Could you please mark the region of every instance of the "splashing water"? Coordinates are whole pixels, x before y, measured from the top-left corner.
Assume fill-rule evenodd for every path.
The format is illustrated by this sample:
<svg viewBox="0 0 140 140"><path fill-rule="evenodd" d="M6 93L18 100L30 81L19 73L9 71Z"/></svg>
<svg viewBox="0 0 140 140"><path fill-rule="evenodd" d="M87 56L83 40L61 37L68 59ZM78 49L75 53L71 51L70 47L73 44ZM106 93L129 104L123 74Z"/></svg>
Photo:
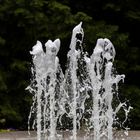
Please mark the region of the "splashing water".
<svg viewBox="0 0 140 140"><path fill-rule="evenodd" d="M46 49L46 53L43 51L41 42L37 41L37 43L33 48L33 50L29 53L33 55L33 60L34 68L32 68L33 78L31 85L27 88L34 94L33 99L33 103L29 117L29 123L32 116L32 115L36 114L36 118L34 119L33 126L33 130L34 128L36 123L37 134L37 138L38 140L42 140L42 137L45 137L46 140L46 134L49 133L49 135L48 140L55 140L56 138L56 128L58 117L62 115L64 110L62 108L63 104L65 103L64 96L62 93L62 85L64 77L61 69L59 64L59 60L57 56L56 56L59 50L60 46L60 41L61 40L57 39L53 42L51 40L47 41L45 45Z"/></svg>
<svg viewBox="0 0 140 140"><path fill-rule="evenodd" d="M63 140L63 136L58 135L57 128L58 124L63 126L62 119L65 114L71 121L72 125L72 136L68 137L67 136L67 140L78 140L77 131L84 126L80 124L85 124L86 128L85 129L87 132L83 138L86 140L91 140L90 135L93 135L94 140L99 140L103 139L108 140L113 140L113 126L118 123L118 113L122 108L125 113L125 119L122 124L123 128L127 118L131 107L128 107L126 103L121 103L118 96L118 83L124 80L125 75L120 75L114 74L113 62L115 57L115 50L113 45L110 40L106 38L104 39L101 38L97 40L97 43L92 54L90 58L87 57L87 53L83 51L83 43L84 33L82 27L82 22L73 29L71 42L70 45L70 49L67 56L68 62L66 71L64 75L60 66L58 57L57 56L60 46L60 40L56 39L55 41L49 40L45 43L46 52L43 51L42 45L40 41L37 41L37 43L30 52L33 57L32 77L31 84L27 88L33 95L33 102L29 116L28 129L37 129L37 140ZM114 107L114 99L118 101ZM126 134L128 129L126 128Z"/></svg>
<svg viewBox="0 0 140 140"><path fill-rule="evenodd" d="M103 137L106 137L106 139L111 140L113 139L113 134L112 130L113 122L115 118L116 114L124 104L120 103L116 110L114 111L112 107L113 94L117 94L112 92L114 91L113 90L118 88L118 86L117 86L119 81L124 79L125 76L123 75L113 75L113 63L115 55L115 51L114 47L110 41L110 40L106 39L98 39L97 42L96 46L93 53L91 57L90 68L90 73L91 81L93 89L92 93L93 101L93 108L91 118L91 125L93 126L94 130L94 140L99 140ZM115 84L115 87L112 86Z"/></svg>
<svg viewBox="0 0 140 140"><path fill-rule="evenodd" d="M66 71L65 79L66 81L66 85L65 85L67 93L69 97L68 103L69 107L69 112L67 112L69 117L70 116L73 120L73 135L72 139L74 140L78 139L76 138L77 132L77 126L79 130L80 128L80 121L85 110L84 104L86 99L88 96L87 92L89 87L88 88L89 81L88 72L87 70L85 57L86 57L82 49L82 43L84 35L82 27L81 28L82 23L82 21L80 24L76 26L73 30L72 38L70 46L70 50L68 53L68 67Z"/></svg>

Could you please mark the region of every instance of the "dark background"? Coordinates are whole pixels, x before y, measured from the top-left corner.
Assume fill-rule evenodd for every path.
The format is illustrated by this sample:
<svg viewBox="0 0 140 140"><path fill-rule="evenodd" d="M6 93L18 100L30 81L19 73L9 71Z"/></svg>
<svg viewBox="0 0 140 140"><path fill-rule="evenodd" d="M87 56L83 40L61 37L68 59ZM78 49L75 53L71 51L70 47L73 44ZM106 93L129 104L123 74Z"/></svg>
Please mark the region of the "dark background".
<svg viewBox="0 0 140 140"><path fill-rule="evenodd" d="M85 50L91 54L98 38L109 38L114 45L117 53L114 64L119 74L126 74L125 83L120 85L120 96L123 100L128 99L130 103L134 108L129 115L129 121L131 129L140 129L140 88L139 84L140 72L140 34L140 0L88 0L61 0L57 1L53 0L48 1L46 0L0 0L0 128L27 129L27 124L28 116L32 99L31 100L32 95L24 89L30 84L31 75L30 68L32 59L29 52L36 43L37 39L44 43L49 39L53 40L57 38L61 38L61 47L58 55L60 60L61 65L64 71L65 70L66 62L66 55L68 51L73 27L83 20L83 26L85 34L84 44Z"/></svg>

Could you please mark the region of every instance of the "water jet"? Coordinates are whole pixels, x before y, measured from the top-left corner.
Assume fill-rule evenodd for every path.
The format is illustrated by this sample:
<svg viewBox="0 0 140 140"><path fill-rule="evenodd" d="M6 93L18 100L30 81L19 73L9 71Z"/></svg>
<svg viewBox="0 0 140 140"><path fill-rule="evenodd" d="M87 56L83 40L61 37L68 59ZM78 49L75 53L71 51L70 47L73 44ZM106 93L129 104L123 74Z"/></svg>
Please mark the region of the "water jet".
<svg viewBox="0 0 140 140"><path fill-rule="evenodd" d="M56 39L55 41L49 40L45 43L46 52L43 51L41 42L37 40L37 43L30 52L33 58L32 77L31 84L27 88L33 95L33 103L32 105L28 123L29 127L32 126L32 129L37 129L37 140L63 140L64 138L62 134L61 135L57 129L58 121L63 127L62 118L64 115L71 120L72 126L72 130L73 131L69 130L70 136L67 136L66 140L78 140L78 132L82 126L81 127L81 123L84 119L85 126L84 135L81 139L88 140L92 139L97 140L112 140L115 138L113 136L114 124L117 123L117 115L120 109L124 109L125 118L124 122L126 122L128 114L131 108L127 106L125 102L120 102L118 96L118 83L124 80L125 76L124 74L120 75L114 73L113 63L116 54L115 49L112 43L109 39L105 38L98 39L95 47L91 56L88 58L87 53L83 51L83 44L84 32L82 26L82 21L73 29L72 36L70 45L70 49L67 55L67 67L64 75L58 60L57 54L61 45L60 39ZM113 101L115 95L120 103L117 103L115 107L113 105ZM86 104L90 99L90 107L86 108ZM88 114L87 116L84 114Z"/></svg>

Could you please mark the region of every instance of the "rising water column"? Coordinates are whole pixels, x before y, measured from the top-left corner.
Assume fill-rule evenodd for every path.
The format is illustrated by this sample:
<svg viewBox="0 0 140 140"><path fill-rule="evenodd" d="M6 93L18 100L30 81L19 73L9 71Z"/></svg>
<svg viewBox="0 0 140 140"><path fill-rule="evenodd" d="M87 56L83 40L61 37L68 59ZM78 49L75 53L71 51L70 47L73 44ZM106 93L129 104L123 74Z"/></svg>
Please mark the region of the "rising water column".
<svg viewBox="0 0 140 140"><path fill-rule="evenodd" d="M73 95L72 108L71 112L72 110L73 120L73 139L76 140L77 138L77 112L76 114L77 106L77 98L78 94L77 91L78 93L77 88L77 73L76 73L78 66L77 68L77 63L78 57L80 54L80 49L76 50L77 42L77 36L76 36L78 33L82 35L82 36L81 40L83 37L83 30L81 26L82 26L82 21L80 24L76 26L73 30L71 42L70 47L71 50L69 51L68 56L70 60L71 72L72 85L73 87L72 86L73 90ZM81 43L83 42L78 42Z"/></svg>
<svg viewBox="0 0 140 140"><path fill-rule="evenodd" d="M59 115L62 115L62 110L64 109L60 109L60 104L62 108L63 103L60 102L63 100L62 94L61 97L59 96L60 92L61 85L64 77L60 66L58 57L56 56L59 50L60 46L60 40L56 39L54 42L50 40L47 41L45 45L46 49L46 52L43 51L42 45L40 41L37 41L37 43L30 52L33 56L33 63L34 67L32 68L33 76L33 80L31 81L31 85L26 89L29 89L32 94L33 92L33 104L31 108L31 112L29 116L29 121L36 114L33 124L34 127L36 123L37 129L37 140L42 140L42 138L46 139L46 134L48 130L49 133L48 140L55 140L56 138L56 130L57 122Z"/></svg>
<svg viewBox="0 0 140 140"><path fill-rule="evenodd" d="M115 50L113 45L109 39L104 39L100 38L102 39L98 39L93 53L91 57L90 66L90 73L91 81L93 89L92 93L93 101L93 109L91 119L91 123L94 129L94 140L99 140L103 138L105 138L108 140L113 140L113 132L112 130L114 121L117 113L120 109L121 108L125 106L124 102L115 107L117 108L113 108L113 100L114 94L117 94L118 85L119 81L123 80L125 76L123 75L115 75L113 72L113 63L115 56Z"/></svg>
<svg viewBox="0 0 140 140"><path fill-rule="evenodd" d="M75 140L77 139L77 128L80 128L80 120L84 111L84 105L83 103L86 97L86 92L84 96L83 92L85 91L84 83L85 83L84 81L82 85L81 82L82 80L83 81L80 70L81 69L83 68L83 63L84 55L82 49L82 45L84 34L82 27L82 22L74 28L72 33L72 37L70 45L70 51L69 51L67 56L68 58L68 65L65 76L66 84L66 90L69 98L68 99L69 110L68 115L73 120L72 125L73 123L73 128L72 132L73 134L72 139ZM81 67L78 66L80 65ZM82 95L83 93L83 96L80 95ZM81 81L79 80L81 79Z"/></svg>
<svg viewBox="0 0 140 140"><path fill-rule="evenodd" d="M104 50L103 49L103 41L104 43L103 39L98 39L93 54L91 55L89 68L90 72L89 71L90 75L92 88L93 88L92 93L93 106L92 113L90 121L91 121L91 126L94 130L94 140L100 140L100 133L101 129L100 122L100 96L99 92L101 88L102 82L101 80L102 76L102 72L101 72L103 68L103 62L102 55Z"/></svg>
<svg viewBox="0 0 140 140"><path fill-rule="evenodd" d="M60 46L60 41L61 40L57 39L53 42L51 40L47 41L45 45L46 49L46 64L47 62L46 66L48 67L47 72L47 76L49 76L48 79L49 77L48 84L48 90L46 94L47 94L50 96L46 97L46 101L48 97L49 100L48 102L49 104L50 109L49 112L49 116L50 122L49 131L50 135L49 136L49 140L55 140L56 138L56 131L57 121L57 117L55 111L56 113L56 106L55 108L56 104L55 94L56 80L56 74L58 66L58 57L56 56L59 50ZM46 112L45 115L47 115ZM45 105L47 105L46 103ZM46 109L47 111L47 108ZM48 114L48 111L47 112Z"/></svg>
<svg viewBox="0 0 140 140"><path fill-rule="evenodd" d="M33 55L33 60L34 68L32 68L32 72L34 77L33 78L34 80L32 81L32 85L29 87L28 88L31 92L32 93L34 94L34 99L33 106L31 108L31 112L29 116L29 120L32 114L32 112L33 114L35 109L36 113L36 118L33 122L37 124L37 139L40 140L41 140L41 125L42 117L41 119L42 115L41 108L42 108L41 103L41 96L43 89L41 82L42 84L42 82L44 70L44 65L43 67L44 63L43 65L44 54L41 42L39 41L37 41L37 43L34 47L33 45L33 50L29 53ZM35 106L36 103L36 108ZM36 81L36 85L35 83Z"/></svg>

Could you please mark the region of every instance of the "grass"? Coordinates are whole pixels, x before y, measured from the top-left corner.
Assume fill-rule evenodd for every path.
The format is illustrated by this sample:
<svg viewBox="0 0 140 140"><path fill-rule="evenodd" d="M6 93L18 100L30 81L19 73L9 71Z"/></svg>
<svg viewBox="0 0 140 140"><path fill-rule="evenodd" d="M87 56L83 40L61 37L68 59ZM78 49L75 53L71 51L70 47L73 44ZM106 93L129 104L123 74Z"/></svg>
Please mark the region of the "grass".
<svg viewBox="0 0 140 140"><path fill-rule="evenodd" d="M4 133L13 131L15 130L7 129L0 129L0 133Z"/></svg>

